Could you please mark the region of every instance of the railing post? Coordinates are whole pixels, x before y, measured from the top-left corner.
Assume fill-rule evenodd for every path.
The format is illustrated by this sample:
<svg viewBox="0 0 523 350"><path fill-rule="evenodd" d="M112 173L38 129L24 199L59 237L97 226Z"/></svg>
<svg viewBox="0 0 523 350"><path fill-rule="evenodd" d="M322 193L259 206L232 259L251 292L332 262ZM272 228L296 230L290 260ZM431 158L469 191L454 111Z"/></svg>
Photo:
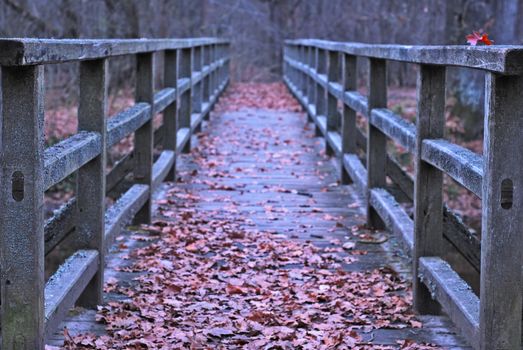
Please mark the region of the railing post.
<svg viewBox="0 0 523 350"><path fill-rule="evenodd" d="M192 112L198 114L202 112L202 93L203 79L201 78L202 70L202 46L196 46L192 48L191 65L191 75L199 71L200 76L200 80L196 83L194 85L192 89ZM200 131L201 125L202 124L198 124L195 131L196 132Z"/></svg>
<svg viewBox="0 0 523 350"><path fill-rule="evenodd" d="M311 104L314 104L315 100L314 102L316 91L315 93L316 84L313 78L309 75L308 74L307 91L307 102L309 109ZM307 52L308 57L307 68L309 71L313 68L315 67L315 51L313 47L312 46L308 46L308 54ZM308 120L309 122L313 122L312 116L308 113L307 114Z"/></svg>
<svg viewBox="0 0 523 350"><path fill-rule="evenodd" d="M327 96L326 114L327 120L326 127L327 131L326 140L326 150L328 155L334 155L334 150L329 146L328 137L328 132L335 131L338 127L338 116L337 97L330 93L327 85L326 94ZM336 51L331 50L327 52L327 84L331 82L338 82L340 78L339 53Z"/></svg>
<svg viewBox="0 0 523 350"><path fill-rule="evenodd" d="M317 119L320 116L326 116L326 101L325 90L320 83L316 83L316 94L315 99L316 115ZM325 51L319 48L316 48L316 61L315 59L316 67L316 73L318 76L326 73L326 62ZM316 136L322 136L321 130L317 124L316 127Z"/></svg>
<svg viewBox="0 0 523 350"><path fill-rule="evenodd" d="M177 138L177 110L178 100L176 100L164 109L163 114L164 131L163 140L163 148L166 150L170 150L176 152ZM178 56L176 50L166 50L164 57L164 85L167 87L177 88L178 74L177 68L178 64L177 60ZM166 177L166 181L176 181L176 157L173 165Z"/></svg>
<svg viewBox="0 0 523 350"><path fill-rule="evenodd" d="M78 131L89 131L99 133L101 138L101 153L96 157L77 171L77 187L76 191L77 205L76 229L81 249L94 249L98 251L99 261L98 271L77 302L84 307L93 308L102 304L104 278L105 236L105 201L106 185L105 170L106 166L107 94L107 59L100 60L86 61L80 63L80 97L78 113Z"/></svg>
<svg viewBox="0 0 523 350"><path fill-rule="evenodd" d="M190 128L191 122L191 116L192 112L191 105L191 92L192 88L191 77L191 48L184 48L177 51L179 56L178 59L178 78L189 78L189 89L182 93L177 96L180 102L179 118L178 122L180 128ZM186 143L182 151L187 154L190 151L191 143L190 137ZM177 90L178 90L182 87L178 86Z"/></svg>
<svg viewBox="0 0 523 350"><path fill-rule="evenodd" d="M135 223L149 223L151 220L151 201L153 189L152 182L153 151L154 145L153 120L155 115L154 106L154 60L153 53L143 53L137 55L136 98L136 102L148 102L151 106L150 119L135 132L135 145L134 149L135 155L134 178L136 183L149 185L149 199L135 216Z"/></svg>
<svg viewBox="0 0 523 350"><path fill-rule="evenodd" d="M24 67L2 67L2 122L1 183L0 222L2 226L0 238L1 307L2 349L44 349L44 251L43 200L44 194L43 169L44 123L43 66L26 66Z"/></svg>
<svg viewBox="0 0 523 350"><path fill-rule="evenodd" d="M203 78L202 85L203 95L202 100L203 98L203 103L209 103L211 94L210 87L210 73L209 73ZM206 45L207 46L202 46L203 53L202 57L203 63L203 67L207 67L207 69L210 69L210 46ZM208 120L210 115L210 112L205 115L205 119Z"/></svg>
<svg viewBox="0 0 523 350"><path fill-rule="evenodd" d="M382 188L386 186L386 175L384 170L386 166L386 136L378 129L368 122L367 141L367 223L369 227L378 228L383 228L383 224L379 216L372 207L370 203L370 191L374 188ZM386 60L371 58L369 61L369 86L368 109L368 119L370 119L372 109L377 108L382 108L387 106L387 91L386 68Z"/></svg>
<svg viewBox="0 0 523 350"><path fill-rule="evenodd" d="M342 141L341 164L341 184L348 184L352 182L343 164L343 158L346 153L355 154L357 150L356 147L356 135L357 131L356 118L356 112L350 108L343 101L342 106ZM357 61L355 56L344 54L342 56L342 90L344 95L346 91L355 91L357 88Z"/></svg>
<svg viewBox="0 0 523 350"><path fill-rule="evenodd" d="M445 125L445 67L425 65L421 65L418 75L417 90L418 97L415 165L416 169L414 196L414 225L413 276L414 308L422 314L437 314L441 311L439 304L433 300L427 288L420 280L418 274L418 262L420 257L442 255L443 233L443 201L442 194L443 176L442 172L421 159L421 151L423 139L432 139L443 138Z"/></svg>
<svg viewBox="0 0 523 350"><path fill-rule="evenodd" d="M485 88L486 107L485 112L483 180L482 187L482 223L480 301L480 349L521 349L522 307L522 275L521 271L523 244L522 234L523 222L523 158L522 154L523 142L521 135L523 128L523 76L503 76L487 72Z"/></svg>

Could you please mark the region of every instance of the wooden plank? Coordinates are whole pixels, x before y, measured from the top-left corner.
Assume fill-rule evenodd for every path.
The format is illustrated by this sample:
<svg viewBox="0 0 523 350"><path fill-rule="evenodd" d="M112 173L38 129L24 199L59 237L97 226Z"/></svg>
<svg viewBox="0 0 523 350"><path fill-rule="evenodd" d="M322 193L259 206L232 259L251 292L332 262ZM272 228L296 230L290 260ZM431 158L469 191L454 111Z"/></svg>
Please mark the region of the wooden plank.
<svg viewBox="0 0 523 350"><path fill-rule="evenodd" d="M156 113L153 107L151 113L151 117L148 122L144 123L135 133L134 150L134 160L135 160L133 172L134 180L137 184L143 184L152 189L152 176L154 137L153 117ZM137 55L137 73L135 93L137 102L145 102L153 106L154 100L154 58L152 53L146 53ZM150 223L151 219L151 213L152 199L150 198L144 205L144 206L137 214L135 219L137 223Z"/></svg>
<svg viewBox="0 0 523 350"><path fill-rule="evenodd" d="M164 181L168 174L171 170L174 164L176 156L176 152L169 150L163 150L160 155L156 161L153 166L153 189L157 188L160 183Z"/></svg>
<svg viewBox="0 0 523 350"><path fill-rule="evenodd" d="M432 165L445 173L469 190L481 198L483 171L483 157L461 146L452 143L443 139L427 139L423 141L421 149L421 158L426 162Z"/></svg>
<svg viewBox="0 0 523 350"><path fill-rule="evenodd" d="M327 50L336 50L352 55L414 63L431 65L454 66L473 68L512 75L523 73L523 47L515 45L478 46L460 45L452 45L448 46L436 45L425 46L421 45L369 44L346 42L339 42L311 39L302 39L285 42L290 45L306 45Z"/></svg>
<svg viewBox="0 0 523 350"><path fill-rule="evenodd" d="M441 256L443 252L443 199L442 194L443 176L440 171L421 159L423 140L429 138L433 139L443 137L445 125L445 67L421 65L418 77L417 90L418 99L416 141L416 172L414 197L414 249L413 254L414 275L413 279L414 307L420 314L434 314L439 312L440 306L433 301L429 290L417 279L419 258L425 256Z"/></svg>
<svg viewBox="0 0 523 350"><path fill-rule="evenodd" d="M432 297L441 304L449 317L460 329L470 343L476 348L478 348L479 342L478 336L479 328L479 310L480 304L478 296L473 292L471 288L451 267L447 262L438 257L420 257L419 264L418 276L430 291Z"/></svg>
<svg viewBox="0 0 523 350"><path fill-rule="evenodd" d="M119 141L139 128L151 118L151 106L147 103L138 103L117 114L108 120L107 133L106 137L107 139L107 147L115 146Z"/></svg>
<svg viewBox="0 0 523 350"><path fill-rule="evenodd" d="M63 320L99 269L100 265L99 254L97 250L79 250L69 257L50 278L46 284L45 289L45 334L46 338L50 337L56 330L59 325Z"/></svg>
<svg viewBox="0 0 523 350"><path fill-rule="evenodd" d="M191 71L192 93L192 114L201 112L202 102L202 94L201 73L200 71L202 67L202 46L197 46L192 48L191 53Z"/></svg>
<svg viewBox="0 0 523 350"><path fill-rule="evenodd" d="M48 148L44 152L44 189L46 190L55 184L61 181L99 155L102 149L102 137L100 133L94 132L80 131L80 132Z"/></svg>
<svg viewBox="0 0 523 350"><path fill-rule="evenodd" d="M482 200L482 223L480 301L480 349L517 349L521 348L522 324L522 294L523 276L521 272L521 262L523 258L523 241L521 237L521 227L523 227L523 162L523 139L520 134L523 129L523 76L504 77L494 74L487 74L485 89L486 103L485 107L484 158Z"/></svg>
<svg viewBox="0 0 523 350"><path fill-rule="evenodd" d="M188 90L180 94L178 99L179 103L179 107L178 128L190 128L192 109L192 104L191 100L192 92L192 83L190 83ZM183 49L177 51L178 55L178 78L191 78L191 49ZM191 144L190 137L184 145L183 152L187 153L190 149Z"/></svg>
<svg viewBox="0 0 523 350"><path fill-rule="evenodd" d="M444 204L443 213L443 232L445 239L447 239L477 271L480 272L481 248L480 240L477 235L471 232L463 222L460 217L445 205Z"/></svg>
<svg viewBox="0 0 523 350"><path fill-rule="evenodd" d="M185 148L190 139L191 135L190 128L180 128L177 133L177 145L176 150L177 154L181 153Z"/></svg>
<svg viewBox="0 0 523 350"><path fill-rule="evenodd" d="M330 146L333 152L337 157L341 157L342 143L342 139L340 133L335 131L332 131L327 133L326 138L327 142Z"/></svg>
<svg viewBox="0 0 523 350"><path fill-rule="evenodd" d="M337 104L337 97L331 93L327 90L326 112L327 120L327 131L333 131L337 129L339 124L339 118ZM340 67L339 57L339 53L335 51L329 51L326 53L327 57L327 82L338 82L341 80ZM327 152L329 153L331 150L327 146Z"/></svg>
<svg viewBox="0 0 523 350"><path fill-rule="evenodd" d="M390 110L386 108L372 109L370 119L370 123L411 153L415 152L416 144L416 126Z"/></svg>
<svg viewBox="0 0 523 350"><path fill-rule="evenodd" d="M79 304L88 308L95 308L103 302L103 295L104 275L103 270L105 253L104 238L104 227L106 180L105 174L106 162L107 99L108 89L108 62L104 59L91 61L85 61L80 64L80 98L78 114L78 127L79 131L94 132L100 135L101 151L98 156L78 170L76 178L77 183L76 200L77 208L76 225L75 229L77 236L78 245L83 249L93 249L98 251L98 264L101 268L90 282L85 291L79 299Z"/></svg>
<svg viewBox="0 0 523 350"><path fill-rule="evenodd" d="M366 191L367 202L366 211L367 223L369 227L378 228L382 228L383 224L379 217L373 208L370 201L370 190L375 187L382 188L386 186L386 175L383 169L385 170L387 153L386 146L386 136L378 129L368 122L367 135L366 163L367 173L367 193ZM372 109L386 107L387 99L386 60L371 59L369 62L370 67L369 74L369 87L368 110L367 115L370 115Z"/></svg>
<svg viewBox="0 0 523 350"><path fill-rule="evenodd" d="M388 155L386 165L386 173L389 178L398 186L406 197L411 201L413 200L414 196L414 181L410 175L405 171L401 167L399 163L392 157Z"/></svg>
<svg viewBox="0 0 523 350"><path fill-rule="evenodd" d="M380 188L376 188L371 190L370 200L371 204L383 221L388 230L389 230L398 237L402 239L405 250L408 254L411 254L414 244L413 239L414 225L413 221L394 198L387 190Z"/></svg>
<svg viewBox="0 0 523 350"><path fill-rule="evenodd" d="M196 45L212 44L227 44L229 41L212 38L165 39L42 39L25 38L21 39L0 39L0 64L5 66L28 65L58 63L73 61L90 60L125 55L148 53L156 51L171 50L192 47Z"/></svg>
<svg viewBox="0 0 523 350"><path fill-rule="evenodd" d="M105 215L105 237L106 247L110 247L113 242L115 237L119 234L125 225L129 224L132 219L139 210L147 201L149 197L149 187L146 185L135 184L128 190L110 207L108 209Z"/></svg>
<svg viewBox="0 0 523 350"><path fill-rule="evenodd" d="M343 165L354 183L358 186L359 190L364 193L367 188L367 171L362 163L358 157L354 154L345 154L343 158Z"/></svg>
<svg viewBox="0 0 523 350"><path fill-rule="evenodd" d="M76 212L77 206L75 197L74 197L62 205L59 209L54 211L54 215L46 221L44 229L45 255L51 252L55 246L59 244L62 240L74 230L76 223Z"/></svg>
<svg viewBox="0 0 523 350"><path fill-rule="evenodd" d="M155 113L159 113L163 112L165 108L169 107L176 99L177 93L175 88L166 87L162 89L154 94L154 107ZM169 82L172 84L176 84L176 79Z"/></svg>
<svg viewBox="0 0 523 350"><path fill-rule="evenodd" d="M177 119L177 112L178 108L177 101L173 99L173 103L168 106L165 110L163 119L164 129L162 144L164 150L176 151L177 133L178 126ZM178 82L178 55L176 51L171 50L165 52L164 61L164 84L167 86L175 86ZM174 157L174 161L171 165L171 167L166 175L168 181L175 181L176 175L176 170L175 163L176 157ZM154 178L154 169L153 171L153 180Z"/></svg>
<svg viewBox="0 0 523 350"><path fill-rule="evenodd" d="M341 152L342 156L347 153L356 153L356 135L357 129L356 118L356 114L355 110L348 107L346 103L342 103L342 114L341 127L342 139ZM343 54L342 59L342 101L344 98L346 90L356 90L357 86L357 61L355 56ZM344 185L350 183L350 177L346 171L344 166L341 166L341 181ZM343 162L343 157L341 161Z"/></svg>
<svg viewBox="0 0 523 350"><path fill-rule="evenodd" d="M43 164L44 126L44 71L41 65L15 68L1 67L2 92L2 143L0 157L1 172L0 207L0 218L3 228L0 237L0 265L2 269L2 277L0 281L0 322L2 326L1 349L44 349L44 307L43 303L44 283L44 257L43 204L44 184Z"/></svg>

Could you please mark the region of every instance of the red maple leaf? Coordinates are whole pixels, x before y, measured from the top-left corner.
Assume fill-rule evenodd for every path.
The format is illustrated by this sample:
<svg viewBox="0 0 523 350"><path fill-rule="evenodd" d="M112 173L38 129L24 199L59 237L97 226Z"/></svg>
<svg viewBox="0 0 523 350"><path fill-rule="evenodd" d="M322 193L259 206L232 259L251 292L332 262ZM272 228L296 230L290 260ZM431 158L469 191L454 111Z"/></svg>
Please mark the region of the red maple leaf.
<svg viewBox="0 0 523 350"><path fill-rule="evenodd" d="M470 45L475 46L480 42L484 43L486 45L492 45L493 41L488 38L488 34L486 33L481 33L477 31L474 31L473 33L466 36L467 41Z"/></svg>

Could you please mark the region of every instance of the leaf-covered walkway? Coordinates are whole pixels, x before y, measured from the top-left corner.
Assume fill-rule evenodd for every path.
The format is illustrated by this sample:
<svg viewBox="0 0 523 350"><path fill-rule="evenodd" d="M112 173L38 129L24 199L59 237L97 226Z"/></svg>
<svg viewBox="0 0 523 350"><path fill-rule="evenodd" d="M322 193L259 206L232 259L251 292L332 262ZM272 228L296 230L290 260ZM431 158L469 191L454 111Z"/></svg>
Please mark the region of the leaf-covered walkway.
<svg viewBox="0 0 523 350"><path fill-rule="evenodd" d="M146 227L132 228L119 238L109 257L106 275L106 303L97 312L76 310L65 324L69 329L49 341L54 346L61 346L65 337L65 348L72 349L429 349L435 348L460 349L467 347L445 317L415 317L411 311L407 260L396 247L394 238L383 232L365 230L361 197L352 186L343 186L338 183L335 162L324 155L324 143L314 136L314 130L281 84L233 85L222 99L211 119L194 141L191 153L178 157L178 183L166 183L157 198L154 224Z"/></svg>

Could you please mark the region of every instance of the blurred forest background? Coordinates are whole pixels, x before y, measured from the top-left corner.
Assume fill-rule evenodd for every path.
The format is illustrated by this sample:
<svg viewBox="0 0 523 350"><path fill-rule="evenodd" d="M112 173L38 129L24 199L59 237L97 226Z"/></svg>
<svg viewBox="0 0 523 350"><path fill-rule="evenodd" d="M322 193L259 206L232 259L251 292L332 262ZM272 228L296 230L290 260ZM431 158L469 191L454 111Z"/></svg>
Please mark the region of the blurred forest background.
<svg viewBox="0 0 523 350"><path fill-rule="evenodd" d="M488 32L497 44L522 44L523 22L519 20L523 10L523 0L291 0L0 0L0 36L7 37L100 38L147 38L214 36L230 38L233 44L232 80L237 81L272 81L280 79L281 67L282 42L287 38L309 37L343 41L355 41L375 43L430 44L465 44L464 36L473 30L482 29ZM461 113L479 113L482 106L481 86L483 78L470 71L450 72L453 79L452 92L458 100ZM73 95L75 90L74 67L64 67L61 71L53 70L48 75L49 87L62 90L60 96ZM415 76L408 65L391 65L389 77L391 84L402 86L415 85ZM113 87L124 82L132 71L132 61L115 64L112 73ZM480 130L472 123L469 136L474 137Z"/></svg>

